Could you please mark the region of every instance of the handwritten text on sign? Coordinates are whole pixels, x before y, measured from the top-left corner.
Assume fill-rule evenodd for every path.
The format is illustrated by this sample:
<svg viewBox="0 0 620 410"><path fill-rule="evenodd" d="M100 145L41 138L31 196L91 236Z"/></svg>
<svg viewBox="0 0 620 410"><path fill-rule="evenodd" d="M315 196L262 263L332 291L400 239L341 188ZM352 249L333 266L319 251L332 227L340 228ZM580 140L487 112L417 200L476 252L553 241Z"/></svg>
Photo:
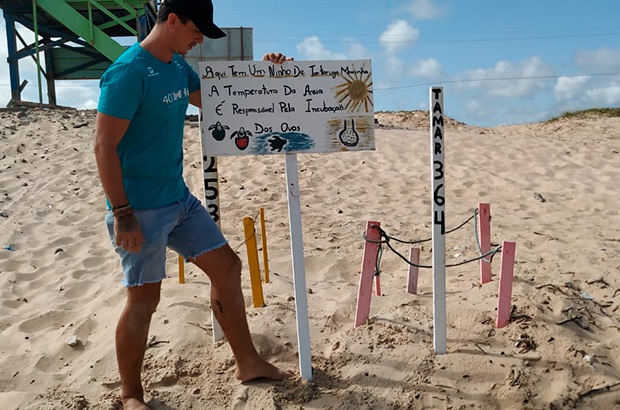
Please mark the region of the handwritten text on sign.
<svg viewBox="0 0 620 410"><path fill-rule="evenodd" d="M265 61L255 62L242 61L200 62L199 67L203 111L202 131L208 156L243 155L259 155L293 153L323 153L347 151L374 150L374 117L371 64L369 59L348 61L291 61L280 65Z"/></svg>
<svg viewBox="0 0 620 410"><path fill-rule="evenodd" d="M443 108L443 88L440 87L431 89L431 114L432 118L431 131L431 153L433 160L433 174L432 178L433 194L433 209L434 215L433 222L434 226L439 228L439 233L441 236L445 235L445 199L444 176L444 148L443 131L444 127Z"/></svg>

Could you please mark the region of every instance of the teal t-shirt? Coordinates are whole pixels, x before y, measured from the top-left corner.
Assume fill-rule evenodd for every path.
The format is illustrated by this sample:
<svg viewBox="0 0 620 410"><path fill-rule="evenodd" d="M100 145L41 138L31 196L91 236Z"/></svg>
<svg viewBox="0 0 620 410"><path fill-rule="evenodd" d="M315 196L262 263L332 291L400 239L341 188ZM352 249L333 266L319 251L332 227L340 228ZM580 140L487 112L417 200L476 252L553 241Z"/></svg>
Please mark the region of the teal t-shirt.
<svg viewBox="0 0 620 410"><path fill-rule="evenodd" d="M100 81L100 96L98 106L98 112L130 121L129 128L121 140L117 148L122 169L124 186L129 202L135 210L159 208L173 203L183 198L188 190L183 178L183 132L186 111L189 103L189 94L201 88L199 77L180 55L175 55L170 63L165 63L155 57L136 43L124 52L103 74Z"/></svg>

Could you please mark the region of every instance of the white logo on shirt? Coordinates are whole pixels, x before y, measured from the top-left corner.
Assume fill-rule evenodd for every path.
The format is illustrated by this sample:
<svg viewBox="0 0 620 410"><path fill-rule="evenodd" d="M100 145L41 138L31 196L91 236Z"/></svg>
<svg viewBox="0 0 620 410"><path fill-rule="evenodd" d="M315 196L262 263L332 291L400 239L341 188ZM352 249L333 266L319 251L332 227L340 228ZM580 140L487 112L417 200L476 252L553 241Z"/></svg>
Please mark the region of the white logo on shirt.
<svg viewBox="0 0 620 410"><path fill-rule="evenodd" d="M164 95L163 100L164 103L170 104L175 102L184 98L188 98L190 93L188 88L184 88L176 91L177 92L172 92Z"/></svg>

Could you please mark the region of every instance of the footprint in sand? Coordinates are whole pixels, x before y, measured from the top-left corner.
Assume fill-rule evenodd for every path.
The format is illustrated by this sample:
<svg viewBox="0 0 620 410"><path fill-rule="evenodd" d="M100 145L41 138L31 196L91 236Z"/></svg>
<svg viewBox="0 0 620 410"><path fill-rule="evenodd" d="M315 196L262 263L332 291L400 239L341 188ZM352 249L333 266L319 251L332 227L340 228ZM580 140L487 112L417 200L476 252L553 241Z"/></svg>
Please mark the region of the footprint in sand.
<svg viewBox="0 0 620 410"><path fill-rule="evenodd" d="M245 386L241 386L237 391L233 398L232 405L232 410L242 410L247 408L247 403L249 396L249 389Z"/></svg>
<svg viewBox="0 0 620 410"><path fill-rule="evenodd" d="M74 315L74 312L64 311L50 311L29 319L25 320L19 324L18 329L23 332L28 333L36 333L48 329L56 329L69 322Z"/></svg>
<svg viewBox="0 0 620 410"><path fill-rule="evenodd" d="M84 267L89 269L98 268L102 266L107 262L108 262L109 258L101 256L96 256L92 257L88 257L83 260L83 263Z"/></svg>

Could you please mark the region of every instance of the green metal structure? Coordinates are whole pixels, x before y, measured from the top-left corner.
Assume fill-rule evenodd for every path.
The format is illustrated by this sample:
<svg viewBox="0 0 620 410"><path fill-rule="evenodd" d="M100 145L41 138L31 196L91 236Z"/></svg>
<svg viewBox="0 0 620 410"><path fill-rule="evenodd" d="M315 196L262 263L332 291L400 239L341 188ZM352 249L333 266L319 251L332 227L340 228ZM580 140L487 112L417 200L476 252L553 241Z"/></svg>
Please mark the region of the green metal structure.
<svg viewBox="0 0 620 410"><path fill-rule="evenodd" d="M155 0L0 0L6 24L9 70L11 86L11 100L8 107L21 106L56 106L55 80L80 79L98 79L105 70L125 49L116 39L130 36L136 41L142 40L154 26L157 7ZM21 100L21 93L27 82L20 83L19 61L24 58L34 58L37 68L39 95L39 103L30 103ZM29 44L17 30L17 22L33 32L34 42ZM48 104L43 104L43 96L41 76L46 78Z"/></svg>

